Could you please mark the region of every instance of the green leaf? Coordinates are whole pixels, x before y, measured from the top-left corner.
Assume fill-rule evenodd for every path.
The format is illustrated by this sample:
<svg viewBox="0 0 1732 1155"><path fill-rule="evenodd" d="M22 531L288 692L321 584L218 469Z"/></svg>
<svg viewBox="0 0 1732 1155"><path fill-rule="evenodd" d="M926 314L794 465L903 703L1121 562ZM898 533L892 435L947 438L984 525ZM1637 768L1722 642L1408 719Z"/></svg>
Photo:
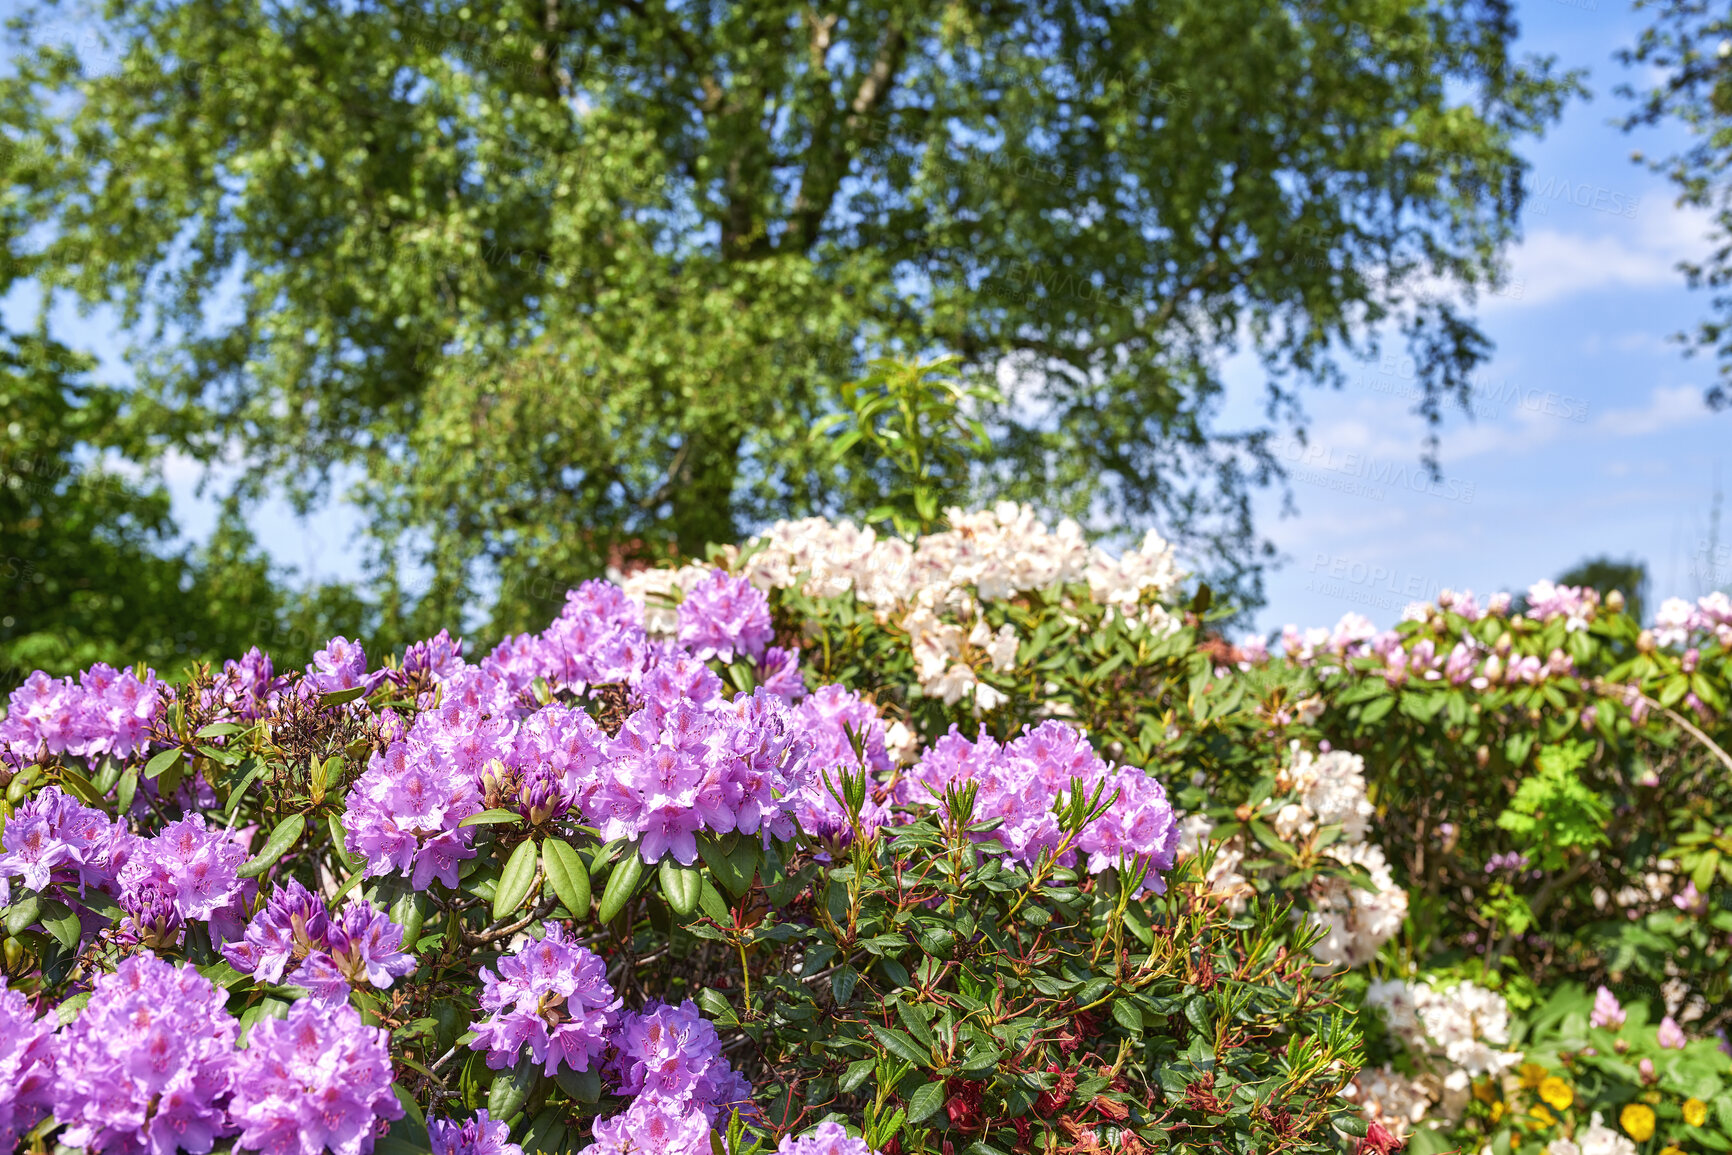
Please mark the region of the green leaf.
<svg viewBox="0 0 1732 1155"><path fill-rule="evenodd" d="M699 907L705 914L721 926L730 925L733 920L725 901L707 877L702 880L699 898Z"/></svg>
<svg viewBox="0 0 1732 1155"><path fill-rule="evenodd" d="M230 791L228 798L223 811L225 815L232 814L244 798L246 793L253 783L266 769L266 763L262 760L254 760L251 768Z"/></svg>
<svg viewBox="0 0 1732 1155"><path fill-rule="evenodd" d="M43 900L37 894L29 894L15 900L6 912L5 927L9 935L16 936L37 923L41 915Z"/></svg>
<svg viewBox="0 0 1732 1155"><path fill-rule="evenodd" d="M576 1072L562 1064L555 1076L556 1083L577 1102L593 1104L599 1102L601 1094L600 1072L593 1066L584 1072Z"/></svg>
<svg viewBox="0 0 1732 1155"><path fill-rule="evenodd" d="M88 778L71 767L63 766L59 772L62 786L70 793L86 804L95 807L100 807L104 800L103 795Z"/></svg>
<svg viewBox="0 0 1732 1155"><path fill-rule="evenodd" d="M144 777L148 779L156 779L166 771L171 765L178 765L183 754L182 747L176 746L164 750L152 757L146 764L144 770Z"/></svg>
<svg viewBox="0 0 1732 1155"><path fill-rule="evenodd" d="M945 1101L945 1084L942 1080L925 1083L908 1098L906 1121L910 1124L917 1124L924 1121L939 1109Z"/></svg>
<svg viewBox="0 0 1732 1155"><path fill-rule="evenodd" d="M871 1030L883 1046L897 1056L910 1062L921 1068L930 1068L931 1064L930 1052L919 1047L909 1035L898 1029L871 1024Z"/></svg>
<svg viewBox="0 0 1732 1155"><path fill-rule="evenodd" d="M75 951L81 935L81 925L77 915L71 908L57 901L43 901L40 918L41 925L68 951Z"/></svg>
<svg viewBox="0 0 1732 1155"><path fill-rule="evenodd" d="M619 915L631 897L644 873L645 865L634 844L627 847L626 855L614 868L603 891L597 915L599 921L605 925Z"/></svg>
<svg viewBox="0 0 1732 1155"><path fill-rule="evenodd" d="M494 897L492 907L493 919L499 920L517 911L529 893L534 882L537 864L537 845L532 838L521 843L513 852L502 871Z"/></svg>
<svg viewBox="0 0 1732 1155"><path fill-rule="evenodd" d="M273 830L259 854L244 863L237 873L242 878L256 877L266 871L286 853L300 837L306 825L305 815L297 812L283 821Z"/></svg>
<svg viewBox="0 0 1732 1155"><path fill-rule="evenodd" d="M348 895L364 878L364 870L356 870L345 881L329 901L329 906L335 908L339 901Z"/></svg>
<svg viewBox="0 0 1732 1155"><path fill-rule="evenodd" d="M876 1061L870 1058L855 1061L849 1064L838 1084L838 1090L845 1094L851 1093L859 1088L874 1071L876 1067Z"/></svg>
<svg viewBox="0 0 1732 1155"><path fill-rule="evenodd" d="M491 824L516 823L521 822L521 816L517 811L498 808L493 808L470 816L464 819L459 823L459 827L468 827Z"/></svg>
<svg viewBox="0 0 1732 1155"><path fill-rule="evenodd" d="M354 700L362 696L367 691L363 685L347 689L329 692L320 695L319 702L322 707L329 707L343 704Z"/></svg>
<svg viewBox="0 0 1732 1155"><path fill-rule="evenodd" d="M334 812L327 812L327 827L332 839L332 849L346 869L355 872L364 862L351 853L346 846L346 831L339 815Z"/></svg>
<svg viewBox="0 0 1732 1155"><path fill-rule="evenodd" d="M659 874L662 893L676 913L683 918L688 917L697 909L701 888L701 873L694 867L681 866L671 858L666 858L660 863Z"/></svg>
<svg viewBox="0 0 1732 1155"><path fill-rule="evenodd" d="M719 841L707 838L699 840L699 852L715 877L735 898L744 894L751 884L757 858L755 845L750 839L740 838L734 845L731 852L724 851Z"/></svg>
<svg viewBox="0 0 1732 1155"><path fill-rule="evenodd" d="M243 733L247 728L234 723L222 722L208 724L195 732L194 737L205 739Z"/></svg>
<svg viewBox="0 0 1732 1155"><path fill-rule="evenodd" d="M589 915L592 898L589 874L577 851L565 839L549 838L542 844L542 862L547 879L561 902L577 919Z"/></svg>
<svg viewBox="0 0 1732 1155"><path fill-rule="evenodd" d="M140 775L140 768L134 765L128 767L118 781L116 793L117 814L124 816L130 812L135 797Z"/></svg>

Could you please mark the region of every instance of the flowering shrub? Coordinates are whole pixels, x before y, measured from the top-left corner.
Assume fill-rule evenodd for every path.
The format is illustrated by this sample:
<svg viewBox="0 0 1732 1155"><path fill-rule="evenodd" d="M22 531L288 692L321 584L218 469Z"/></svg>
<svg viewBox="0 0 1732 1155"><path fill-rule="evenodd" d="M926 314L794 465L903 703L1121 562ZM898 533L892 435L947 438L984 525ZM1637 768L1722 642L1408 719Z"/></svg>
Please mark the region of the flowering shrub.
<svg viewBox="0 0 1732 1155"><path fill-rule="evenodd" d="M1380 1137L1425 1151L1558 1142L1557 1155L1637 1144L1688 1150L1732 1147L1732 1109L1712 1094L1732 1013L1732 723L1732 603L1723 595L1664 603L1651 630L1624 614L1621 595L1539 582L1521 599L1445 591L1386 631L1351 613L1332 629L1285 629L1278 640L1222 638L1207 589L1185 580L1158 539L1116 558L1087 544L1074 526L1042 527L1025 508L952 515L950 529L907 543L819 520L782 524L714 559L767 592L780 648L799 649L809 678L846 686L878 706L889 756L908 766L955 726L1003 741L1055 718L1076 726L1103 756L1157 769L1182 817L1183 847L1227 906L1259 898L1295 904L1293 930L1322 929L1308 947L1321 965L1341 969L1372 1059L1353 1091ZM1655 1022L1669 1018L1701 1065L1698 1082L1656 1080L1631 1063L1595 1062L1594 1044L1559 1035L1563 1002L1602 986ZM1398 1002L1366 1001L1376 982L1476 996L1501 1009L1512 1066L1448 1066L1446 1042L1388 1022ZM1576 1106L1542 1127L1522 1074L1554 1053ZM699 569L629 574L623 580L653 626Z"/></svg>
<svg viewBox="0 0 1732 1155"><path fill-rule="evenodd" d="M336 1151L826 1152L1387 1151L1631 1155L1732 1149L1732 832L1732 601L1667 602L1647 631L1611 595L1539 582L1523 600L1446 592L1383 632L1362 619L1235 644L1214 631L1220 614L1157 538L1116 556L1013 506L952 517L949 529L910 541L818 521L784 524L704 565L643 571L575 589L555 622L472 659L444 633L374 667L357 643L335 638L306 671L279 671L259 652L171 683L144 669L27 680L0 725L7 795L0 868L4 918L0 1122L18 1145ZM125 982L181 1009L172 1036L117 1017ZM163 1039L151 1072L111 1068L149 1038Z"/></svg>
<svg viewBox="0 0 1732 1155"><path fill-rule="evenodd" d="M260 652L174 680L98 667L73 680L35 675L14 693L0 732L5 825L0 830L0 1131L22 1150L488 1155L534 1152L835 1155L1106 1150L1338 1151L1379 1139L1342 1094L1361 1062L1348 973L1311 962L1320 924L1293 922L1277 894L1223 894L1210 880L1212 847L1179 861L1180 828L1159 768L1112 761L1072 725L1051 717L1016 733L944 732L921 744L906 719L802 663L801 640L778 633L778 606L746 578L716 568L665 585L686 595L661 613L606 582L585 583L544 633L510 638L474 661L445 633L375 666L359 644L337 637L303 670L280 671ZM1121 572L1086 549L1056 574ZM993 571L952 562L942 580L958 591ZM1146 632L1155 616L1110 597L1101 603ZM1101 588L1157 589L1136 575Z"/></svg>

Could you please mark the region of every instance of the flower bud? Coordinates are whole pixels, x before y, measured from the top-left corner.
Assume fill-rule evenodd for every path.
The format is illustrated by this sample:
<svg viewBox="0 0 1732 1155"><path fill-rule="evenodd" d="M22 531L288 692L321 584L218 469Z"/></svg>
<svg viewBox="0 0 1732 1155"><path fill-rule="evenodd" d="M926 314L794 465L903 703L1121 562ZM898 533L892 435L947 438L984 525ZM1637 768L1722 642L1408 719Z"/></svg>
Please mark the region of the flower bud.
<svg viewBox="0 0 1732 1155"><path fill-rule="evenodd" d="M1488 766L1490 757L1490 751L1487 745L1482 744L1477 749L1475 753L1475 759L1477 767L1483 770Z"/></svg>
<svg viewBox="0 0 1732 1155"><path fill-rule="evenodd" d="M1606 596L1605 605L1608 610L1614 613L1620 613L1624 611L1626 604L1626 599L1621 590L1614 589Z"/></svg>
<svg viewBox="0 0 1732 1155"><path fill-rule="evenodd" d="M1511 633L1506 630L1499 637L1494 646L1494 651L1500 658L1507 657L1513 646L1513 638Z"/></svg>
<svg viewBox="0 0 1732 1155"><path fill-rule="evenodd" d="M1653 653L1656 647L1653 631L1644 628L1639 634L1636 645L1639 652L1645 653Z"/></svg>

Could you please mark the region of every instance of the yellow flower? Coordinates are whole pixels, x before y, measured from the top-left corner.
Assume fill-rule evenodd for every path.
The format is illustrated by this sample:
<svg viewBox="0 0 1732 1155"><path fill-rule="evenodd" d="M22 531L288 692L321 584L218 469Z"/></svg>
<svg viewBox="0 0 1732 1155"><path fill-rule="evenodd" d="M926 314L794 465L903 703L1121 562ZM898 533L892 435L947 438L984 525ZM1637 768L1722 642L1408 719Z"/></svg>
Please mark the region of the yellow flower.
<svg viewBox="0 0 1732 1155"><path fill-rule="evenodd" d="M1556 1118L1548 1111L1544 1105L1536 1104L1530 1109L1529 1114L1542 1123L1549 1126L1556 1123Z"/></svg>
<svg viewBox="0 0 1732 1155"><path fill-rule="evenodd" d="M1490 1080L1483 1079L1474 1082L1472 1089L1472 1093L1475 1098L1484 1103L1490 1104L1498 1097Z"/></svg>
<svg viewBox="0 0 1732 1155"><path fill-rule="evenodd" d="M1685 1155L1684 1151L1676 1146L1668 1145L1659 1152L1659 1155Z"/></svg>
<svg viewBox="0 0 1732 1155"><path fill-rule="evenodd" d="M1539 1085L1538 1091L1541 1098L1554 1109L1561 1111L1568 1109L1574 1101L1574 1091L1562 1078L1551 1076L1544 1079Z"/></svg>
<svg viewBox="0 0 1732 1155"><path fill-rule="evenodd" d="M1644 1104L1632 1103L1625 1106L1620 1114L1620 1122L1625 1131L1638 1143L1647 1141L1654 1133L1656 1117L1654 1111Z"/></svg>
<svg viewBox="0 0 1732 1155"><path fill-rule="evenodd" d="M1523 1063L1519 1069L1522 1087L1526 1089L1532 1089L1540 1086L1543 1080L1547 1077L1545 1067L1535 1063Z"/></svg>
<svg viewBox="0 0 1732 1155"><path fill-rule="evenodd" d="M1707 1116L1707 1105L1702 1101L1693 1097L1686 1100L1682 1109L1685 1121L1692 1126L1702 1126Z"/></svg>
<svg viewBox="0 0 1732 1155"><path fill-rule="evenodd" d="M1505 1112L1505 1105L1502 1101L1498 1101L1491 1104L1490 1114L1492 1122L1498 1122Z"/></svg>

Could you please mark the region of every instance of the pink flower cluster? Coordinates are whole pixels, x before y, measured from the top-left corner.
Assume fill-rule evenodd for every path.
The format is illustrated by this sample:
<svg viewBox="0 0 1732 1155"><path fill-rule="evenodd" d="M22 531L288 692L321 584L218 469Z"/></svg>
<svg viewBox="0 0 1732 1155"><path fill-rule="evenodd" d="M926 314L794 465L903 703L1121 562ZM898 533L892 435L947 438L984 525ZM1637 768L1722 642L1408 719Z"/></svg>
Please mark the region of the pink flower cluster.
<svg viewBox="0 0 1732 1155"><path fill-rule="evenodd" d="M524 1052L550 1076L564 1067L580 1073L605 1066L618 1094L634 1097L626 1112L595 1124L591 1155L654 1151L672 1155L704 1155L712 1126L724 1126L732 1109L749 1109L751 1086L724 1058L718 1033L689 1000L677 1007L653 1003L642 1013L624 1011L606 979L603 961L553 923L542 940L526 942L500 960L497 972L483 967L481 1006L487 1017L473 1025L472 1049L485 1052L488 1066L503 1070L515 1066ZM505 1155L505 1132L482 1116L460 1128L455 1124L434 1125L435 1149L459 1155Z"/></svg>
<svg viewBox="0 0 1732 1155"><path fill-rule="evenodd" d="M636 1152L654 1152L658 1155L705 1155L710 1149L708 1139L712 1127L725 1127L732 1112L750 1110L750 1085L726 1061L715 1029L688 999L677 1007L653 1003L641 1014L626 1012L613 1039L615 1054L610 1066L619 1093L635 1096L625 1112L594 1124L595 1141L583 1155L631 1155Z"/></svg>
<svg viewBox="0 0 1732 1155"><path fill-rule="evenodd" d="M1732 600L1724 592L1716 591L1698 599L1694 606L1683 598L1668 598L1656 614L1654 637L1657 644L1664 646L1684 645L1696 634L1711 634L1722 648L1732 648Z"/></svg>
<svg viewBox="0 0 1732 1155"><path fill-rule="evenodd" d="M1074 865L1080 851L1090 872L1102 871L1132 858L1147 859L1153 867L1145 885L1159 892L1165 888L1159 873L1172 867L1180 839L1177 821L1161 785L1139 768L1108 766L1074 727L1050 720L1002 746L987 735L972 743L954 730L931 747L896 790L902 805L940 805L947 787L978 783L974 821L1001 820L994 832L975 835L977 840L992 838L1006 845L1012 861L1031 867L1043 853L1059 850L1063 835L1053 807L1061 795L1069 795L1076 780L1089 795L1103 783L1102 801L1112 800L1106 811L1084 827L1072 846L1059 855L1061 865Z"/></svg>
<svg viewBox="0 0 1732 1155"><path fill-rule="evenodd" d="M245 1049L236 1049L240 1025L226 1010L226 995L191 966L176 966L147 951L124 958L114 972L96 977L89 1001L70 1025L54 1033L51 1018L34 1019L22 997L0 984L0 1143L17 1144L18 1135L49 1113L68 1129L58 1138L66 1147L143 1155L169 1155L178 1150L209 1151L217 1140L236 1135L235 1146L274 1155L302 1155L327 1149L340 1155L361 1155L372 1150L379 1123L404 1115L394 1094L386 1033L365 1023L345 1002L303 999L290 1006L284 1019L263 1018L254 1025Z"/></svg>
<svg viewBox="0 0 1732 1155"><path fill-rule="evenodd" d="M122 928L137 940L161 947L177 943L179 927L189 922L209 923L212 938L219 942L238 937L245 919L244 904L256 891L256 882L240 880L237 872L248 856L245 847L225 831L209 829L201 815L191 814L167 825L153 838L133 838L125 864L119 869L120 904L129 914L129 925Z"/></svg>
<svg viewBox="0 0 1732 1155"><path fill-rule="evenodd" d="M0 757L16 766L30 765L46 757L66 755L93 760L105 756L127 759L148 749L150 730L171 693L148 669L142 679L131 669L120 671L100 662L83 671L76 683L71 677L55 679L38 670L10 695L7 714L0 724Z"/></svg>
<svg viewBox="0 0 1732 1155"><path fill-rule="evenodd" d="M487 1064L494 1069L507 1069L515 1065L527 1045L532 1059L551 1077L562 1067L581 1073L599 1065L621 1004L607 980L602 958L574 942L558 924L550 924L542 940L526 942L499 961L497 972L484 967L480 972L483 988L479 1004L489 1017L473 1025L476 1035L469 1047L487 1053Z"/></svg>
<svg viewBox="0 0 1732 1155"><path fill-rule="evenodd" d="M354 896L338 914L331 916L323 900L293 879L273 890L264 908L252 917L241 940L224 947L223 956L235 968L265 982L279 982L291 962L298 964L287 980L324 999L346 999L351 988L367 985L387 989L395 979L414 972L417 961L403 950L403 929L367 900Z"/></svg>
<svg viewBox="0 0 1732 1155"><path fill-rule="evenodd" d="M52 888L63 901L74 902L90 887L111 891L133 839L123 823L94 808L83 805L56 786L48 786L24 803L7 821L0 839L0 905L9 902L10 880L16 877L26 887L46 895Z"/></svg>

